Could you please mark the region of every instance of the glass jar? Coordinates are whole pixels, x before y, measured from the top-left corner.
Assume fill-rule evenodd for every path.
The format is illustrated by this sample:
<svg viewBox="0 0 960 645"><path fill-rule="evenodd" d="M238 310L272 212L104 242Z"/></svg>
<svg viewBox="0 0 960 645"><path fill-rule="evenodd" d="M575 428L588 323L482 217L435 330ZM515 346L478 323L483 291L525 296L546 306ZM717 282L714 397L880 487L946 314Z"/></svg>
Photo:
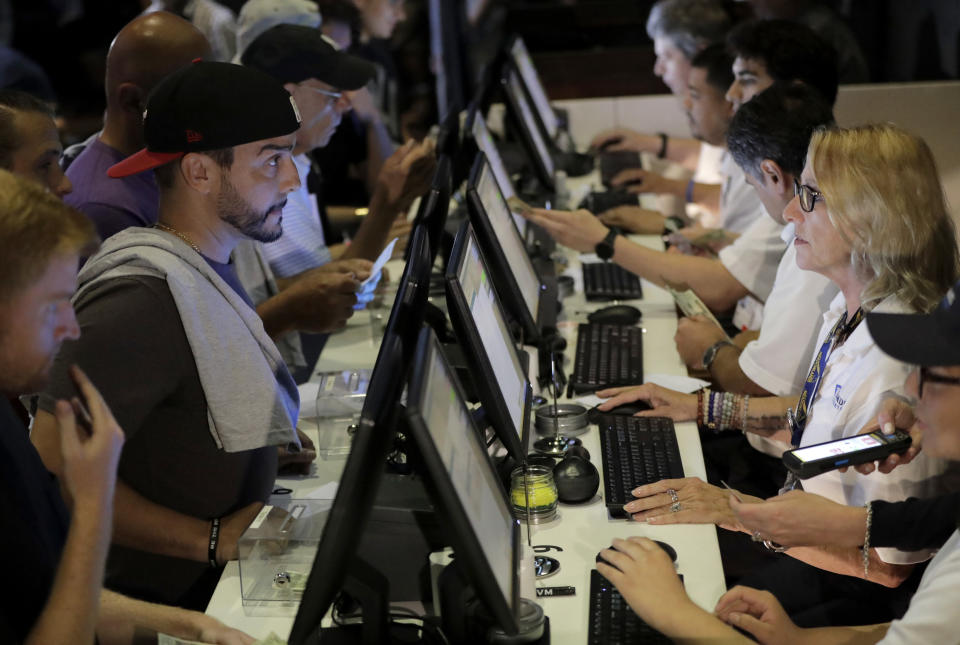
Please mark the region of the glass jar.
<svg viewBox="0 0 960 645"><path fill-rule="evenodd" d="M556 517L558 504L558 493L551 468L545 466L530 465L515 468L511 474L511 483L510 492L513 511L516 518L533 524L537 524L549 521Z"/></svg>

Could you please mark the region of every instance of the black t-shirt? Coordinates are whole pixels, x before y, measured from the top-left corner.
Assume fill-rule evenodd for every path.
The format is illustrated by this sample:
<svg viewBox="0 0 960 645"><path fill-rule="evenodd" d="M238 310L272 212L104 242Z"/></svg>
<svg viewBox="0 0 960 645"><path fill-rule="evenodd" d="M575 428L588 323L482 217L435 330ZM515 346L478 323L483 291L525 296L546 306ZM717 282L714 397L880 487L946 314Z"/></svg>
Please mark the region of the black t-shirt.
<svg viewBox="0 0 960 645"><path fill-rule="evenodd" d="M22 642L38 619L47 601L65 543L69 522L69 515L62 499L56 478L46 469L29 439L28 432L5 398L0 396L0 513L4 521L0 533L0 553L4 554L4 600L0 607L0 643Z"/></svg>
<svg viewBox="0 0 960 645"><path fill-rule="evenodd" d="M960 525L957 520L960 516L960 491L926 499L910 498L901 502L888 502L877 499L871 503L873 514L871 530L871 547L893 547L908 551L940 547Z"/></svg>
<svg viewBox="0 0 960 645"><path fill-rule="evenodd" d="M51 412L55 398L66 398L73 391L66 369L74 362L84 369L101 393L127 435L118 470L119 479L152 502L204 520L225 516L252 502L267 500L276 476L277 453L274 447L231 453L218 449L209 431L207 407L193 352L204 348L191 348L170 290L163 279L135 275L106 281L85 294L75 306L82 337L64 344L54 366L51 384L40 400L40 408ZM210 567L206 564L114 546L107 563L107 587L147 600L176 604Z"/></svg>

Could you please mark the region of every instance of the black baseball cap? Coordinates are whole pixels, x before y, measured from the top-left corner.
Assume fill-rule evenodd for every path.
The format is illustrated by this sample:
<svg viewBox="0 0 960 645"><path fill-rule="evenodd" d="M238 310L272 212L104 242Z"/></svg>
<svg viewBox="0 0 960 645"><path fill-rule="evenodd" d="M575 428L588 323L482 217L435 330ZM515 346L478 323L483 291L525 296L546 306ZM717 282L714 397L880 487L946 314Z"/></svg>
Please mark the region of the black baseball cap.
<svg viewBox="0 0 960 645"><path fill-rule="evenodd" d="M263 71L283 83L298 83L307 79L314 78L342 90L356 90L366 85L376 74L375 66L364 59L341 52L332 41L316 28L300 25L282 24L273 27L260 35L248 47L240 58L243 64Z"/></svg>
<svg viewBox="0 0 960 645"><path fill-rule="evenodd" d="M290 134L299 130L300 116L293 98L276 79L260 71L235 64L197 60L164 78L149 95L143 120L145 148L107 169L109 177L120 178L161 166L188 153L215 150Z"/></svg>
<svg viewBox="0 0 960 645"><path fill-rule="evenodd" d="M924 366L960 365L960 281L947 294L936 311L926 314L896 314L870 313L866 318L870 333L879 347L892 357L906 363Z"/></svg>

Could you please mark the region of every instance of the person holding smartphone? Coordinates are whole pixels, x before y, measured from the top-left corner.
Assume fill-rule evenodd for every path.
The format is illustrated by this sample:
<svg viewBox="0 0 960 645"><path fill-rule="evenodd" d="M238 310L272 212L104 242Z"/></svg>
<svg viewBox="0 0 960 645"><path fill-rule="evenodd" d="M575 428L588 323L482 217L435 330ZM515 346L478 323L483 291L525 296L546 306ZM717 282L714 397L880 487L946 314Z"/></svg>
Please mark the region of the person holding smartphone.
<svg viewBox="0 0 960 645"><path fill-rule="evenodd" d="M5 518L0 544L9 557L4 567L16 590L6 595L0 613L0 642L28 644L93 643L95 638L103 645L131 643L135 624L189 639L226 645L250 645L253 639L203 614L137 601L103 589L104 568L111 535L114 492L124 434L95 385L74 365L70 370L73 395L57 401L54 411L62 463L60 481L50 475L30 441L29 432L6 397L35 393L46 385L61 342L79 337L80 329L70 300L76 287L78 258L95 250L98 241L92 224L80 213L64 205L56 195L34 182L31 174L23 178L0 169L0 331L0 436L0 515ZM89 425L82 427L82 417L89 416Z"/></svg>
<svg viewBox="0 0 960 645"><path fill-rule="evenodd" d="M729 503L744 526L767 532L785 545L830 544L862 547L866 542L912 548L936 546L940 549L926 570L903 618L870 626L802 629L793 623L773 594L742 586L731 589L719 601L712 615L693 604L683 591L669 558L645 537L616 542L602 554L606 562L598 564L598 570L619 588L633 609L656 628L674 638L722 638L724 642L753 642L729 629L729 624L752 635L760 643L836 643L843 642L901 644L958 642L955 614L960 586L960 494L955 493L930 500L913 500L892 504L873 501L871 510L846 507L808 493L794 491L760 504L742 504L732 496ZM878 346L894 358L918 366L907 381L908 394L918 397L914 420L923 431L925 453L954 462L960 461L960 312L960 282L947 295L946 306L930 314L868 314L866 323Z"/></svg>
<svg viewBox="0 0 960 645"><path fill-rule="evenodd" d="M882 353L861 321L866 313L915 313L932 309L959 274L954 226L947 211L932 155L923 141L891 125L873 125L822 131L812 136L805 167L795 186L797 194L784 211L784 219L795 226L797 266L826 276L841 290L825 314L801 396L753 397L706 391L689 396L652 385L598 392L602 396L614 396L603 409L640 399L652 403L654 410L639 414L669 416L675 420L698 420L706 430L741 429L802 447L857 434L876 414L881 399L901 388L911 367ZM834 624L846 610L866 621L879 622L901 614L921 573L916 566L931 558L932 550L906 551L884 548L868 549L866 567L860 549L795 547L740 579L742 583L774 590L790 614L807 625ZM911 497L931 497L944 492L946 463L921 453L912 462L888 475L861 476L855 472L832 471L803 481L803 489L842 504L858 507L871 500L899 501ZM744 530L730 509L728 492L695 478L661 481L633 491L637 498L624 507L637 518L653 523L712 522L732 530Z"/></svg>

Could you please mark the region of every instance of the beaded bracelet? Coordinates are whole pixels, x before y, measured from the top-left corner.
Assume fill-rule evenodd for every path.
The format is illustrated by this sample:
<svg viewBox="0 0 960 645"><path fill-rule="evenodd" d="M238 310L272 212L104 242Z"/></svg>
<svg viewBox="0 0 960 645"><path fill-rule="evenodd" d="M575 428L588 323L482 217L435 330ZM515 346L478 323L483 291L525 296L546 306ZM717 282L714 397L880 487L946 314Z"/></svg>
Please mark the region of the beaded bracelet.
<svg viewBox="0 0 960 645"><path fill-rule="evenodd" d="M705 388L702 388L697 391L697 418L696 422L699 430L705 429L704 422L704 396Z"/></svg>
<svg viewBox="0 0 960 645"><path fill-rule="evenodd" d="M870 539L870 534L872 522L872 517L873 511L871 502L867 502L864 506L866 510L866 523L864 543L862 549L862 559L864 571L864 580L868 578L869 559Z"/></svg>
<svg viewBox="0 0 960 645"><path fill-rule="evenodd" d="M739 417L740 421L739 424L741 431L746 432L748 413L748 404L749 406L750 395L744 395L741 399L741 411Z"/></svg>

